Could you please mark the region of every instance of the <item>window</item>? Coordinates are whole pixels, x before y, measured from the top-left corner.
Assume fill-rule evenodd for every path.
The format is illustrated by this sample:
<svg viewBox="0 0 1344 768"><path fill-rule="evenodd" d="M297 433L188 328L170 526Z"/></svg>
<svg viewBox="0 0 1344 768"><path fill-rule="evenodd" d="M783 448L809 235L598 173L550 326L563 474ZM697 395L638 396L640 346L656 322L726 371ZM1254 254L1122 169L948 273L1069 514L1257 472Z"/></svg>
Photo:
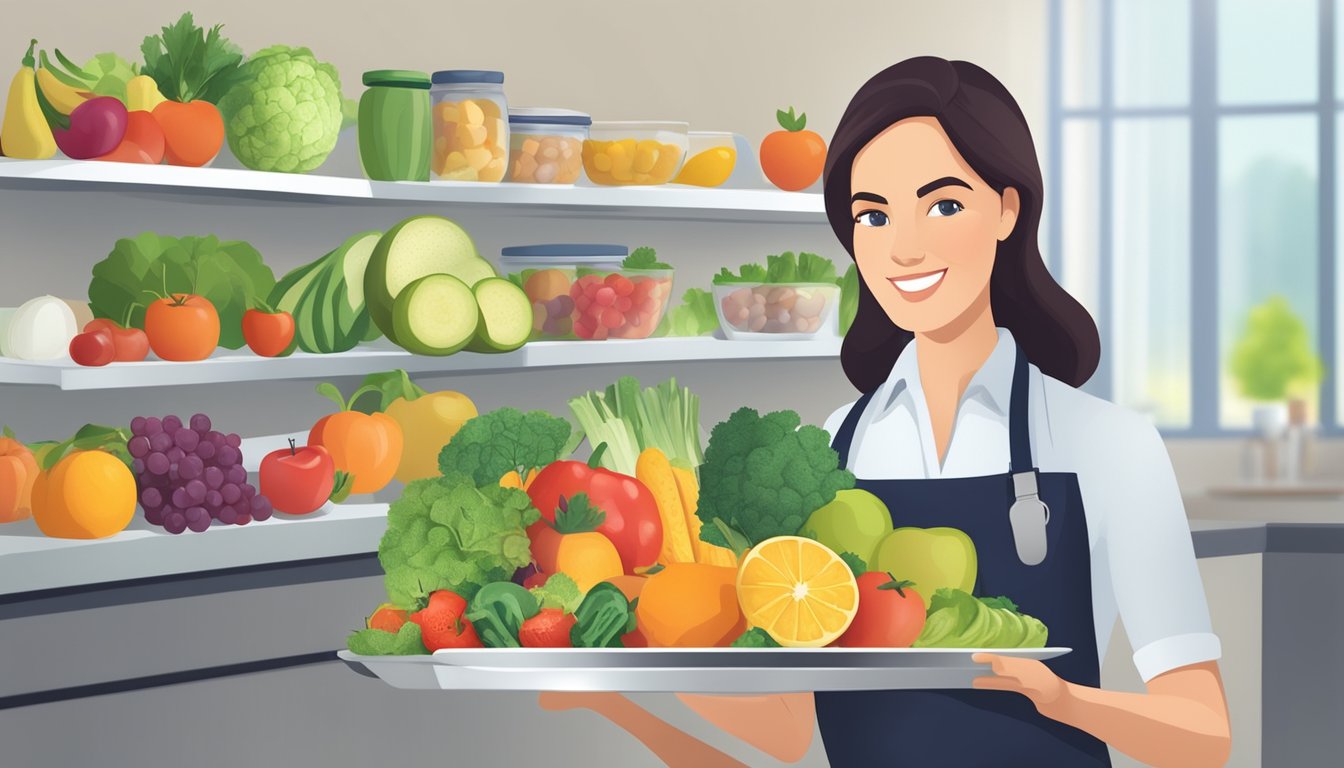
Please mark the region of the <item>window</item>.
<svg viewBox="0 0 1344 768"><path fill-rule="evenodd" d="M1302 321L1326 371L1323 386L1301 393L1326 431L1339 432L1344 379L1331 373L1344 357L1344 316L1334 304L1344 284L1335 220L1344 216L1344 195L1335 190L1344 157L1337 149L1344 127L1338 113L1344 106L1344 0L1050 0L1050 121L1047 202L1049 263L1067 289L1092 312L1102 334L1103 362L1087 389L1150 415L1166 432L1195 435L1231 434L1250 429L1254 404L1242 394L1227 365L1253 308L1281 296Z"/></svg>

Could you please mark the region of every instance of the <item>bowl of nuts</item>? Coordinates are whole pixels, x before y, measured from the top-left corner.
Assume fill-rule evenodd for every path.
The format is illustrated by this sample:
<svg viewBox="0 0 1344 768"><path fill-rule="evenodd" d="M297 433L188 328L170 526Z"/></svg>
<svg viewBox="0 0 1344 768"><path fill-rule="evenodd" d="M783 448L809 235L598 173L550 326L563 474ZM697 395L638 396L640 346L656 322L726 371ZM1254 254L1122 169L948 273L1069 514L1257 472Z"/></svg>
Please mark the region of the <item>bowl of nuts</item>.
<svg viewBox="0 0 1344 768"><path fill-rule="evenodd" d="M729 283L713 285L713 297L721 328L727 339L805 340L838 333L833 320L839 297L839 287L834 283Z"/></svg>

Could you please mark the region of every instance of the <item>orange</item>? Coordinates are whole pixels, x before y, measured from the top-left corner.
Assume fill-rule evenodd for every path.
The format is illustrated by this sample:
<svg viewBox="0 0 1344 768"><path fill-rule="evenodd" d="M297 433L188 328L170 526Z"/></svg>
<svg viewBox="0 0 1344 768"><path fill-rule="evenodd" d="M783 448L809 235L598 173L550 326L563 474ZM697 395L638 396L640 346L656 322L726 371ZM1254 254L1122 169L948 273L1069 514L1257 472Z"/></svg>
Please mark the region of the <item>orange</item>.
<svg viewBox="0 0 1344 768"><path fill-rule="evenodd" d="M0 437L0 524L25 519L31 516L31 499L32 491L38 472L36 461L31 451L16 440L6 437Z"/></svg>
<svg viewBox="0 0 1344 768"><path fill-rule="evenodd" d="M738 602L735 585L736 569L697 563L670 563L658 572L648 577L640 593L636 610L638 627L650 647L703 647L726 646L746 628Z"/></svg>
<svg viewBox="0 0 1344 768"><path fill-rule="evenodd" d="M842 635L849 626L858 610L859 598L857 582L849 566L833 551L816 541L796 536L780 536L762 542L750 551L743 560L737 576L737 591L743 613L751 625L764 629L781 645L787 647L820 647L830 644Z"/></svg>
<svg viewBox="0 0 1344 768"><path fill-rule="evenodd" d="M49 471L41 473L34 485L32 497L33 515L38 526L46 536L84 539L109 537L125 529L134 516L137 498L135 480L130 470L121 460L109 453L99 450L75 451L63 458Z"/></svg>

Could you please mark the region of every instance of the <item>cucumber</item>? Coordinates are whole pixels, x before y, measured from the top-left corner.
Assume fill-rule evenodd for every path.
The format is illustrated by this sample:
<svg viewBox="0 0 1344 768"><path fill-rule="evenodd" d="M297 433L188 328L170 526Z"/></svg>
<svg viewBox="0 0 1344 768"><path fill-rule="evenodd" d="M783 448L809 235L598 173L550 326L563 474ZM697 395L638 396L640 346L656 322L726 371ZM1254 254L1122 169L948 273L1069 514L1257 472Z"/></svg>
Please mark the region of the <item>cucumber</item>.
<svg viewBox="0 0 1344 768"><path fill-rule="evenodd" d="M319 275L326 256L322 258L297 268L288 273L275 285L268 298L268 302L275 310L293 313L299 299L308 287Z"/></svg>
<svg viewBox="0 0 1344 768"><path fill-rule="evenodd" d="M399 292L393 307L393 333L388 336L409 352L425 355L450 355L464 348L475 336L480 319L480 313L471 289L462 281L448 274L436 274L422 277L412 282Z"/></svg>
<svg viewBox="0 0 1344 768"><path fill-rule="evenodd" d="M469 351L488 353L507 352L521 347L531 335L533 327L533 308L527 294L514 283L504 278L494 277L482 280L474 285L472 290L479 308L480 317L476 334L467 347Z"/></svg>
<svg viewBox="0 0 1344 768"><path fill-rule="evenodd" d="M369 327L371 322L364 304L364 272L381 235L377 232L364 232L351 237L340 246L313 262L297 269L285 276L271 293L270 302L275 309L291 312L296 322L296 346L309 353L331 353L347 351L370 335Z"/></svg>
<svg viewBox="0 0 1344 768"><path fill-rule="evenodd" d="M480 257L470 236L459 225L441 216L423 215L409 218L395 226L380 238L365 271L364 298L373 321L384 334L396 342L393 317L395 300L403 289L419 278L435 274L446 274L456 277L469 287L485 278L497 276L493 267Z"/></svg>

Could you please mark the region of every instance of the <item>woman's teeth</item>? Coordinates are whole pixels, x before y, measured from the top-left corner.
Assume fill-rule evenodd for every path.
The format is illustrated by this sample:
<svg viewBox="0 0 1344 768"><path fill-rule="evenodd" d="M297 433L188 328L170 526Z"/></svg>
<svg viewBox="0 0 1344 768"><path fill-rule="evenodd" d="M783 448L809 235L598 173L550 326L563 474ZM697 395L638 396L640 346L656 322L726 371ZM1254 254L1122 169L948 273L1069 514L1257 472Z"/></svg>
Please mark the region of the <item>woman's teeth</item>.
<svg viewBox="0 0 1344 768"><path fill-rule="evenodd" d="M937 272L906 279L891 278L892 284L899 290L905 293L918 293L929 289L940 283L946 272L946 268Z"/></svg>

